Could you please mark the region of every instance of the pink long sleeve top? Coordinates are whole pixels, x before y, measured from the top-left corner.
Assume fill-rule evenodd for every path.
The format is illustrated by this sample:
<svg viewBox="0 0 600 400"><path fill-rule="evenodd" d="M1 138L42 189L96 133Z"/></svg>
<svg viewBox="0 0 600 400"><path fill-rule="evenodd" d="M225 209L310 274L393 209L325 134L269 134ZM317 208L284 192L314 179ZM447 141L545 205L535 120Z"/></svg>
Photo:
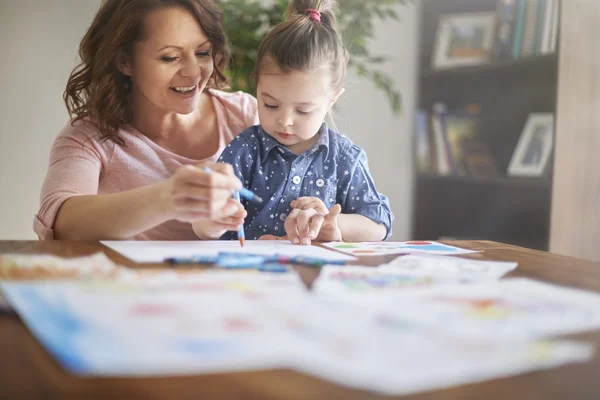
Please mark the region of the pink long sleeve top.
<svg viewBox="0 0 600 400"><path fill-rule="evenodd" d="M182 165L194 165L203 160L195 160L174 153L159 146L130 125L123 125L118 134L124 140L126 147L111 141L101 141L99 131L89 124L77 123L73 126L69 122L56 138L51 150L48 172L41 191L40 208L34 219L34 230L40 239L49 240L54 238L53 226L57 213L64 202L72 196L116 193L160 182L166 180ZM240 92L231 93L210 89L211 96L216 114L220 143L218 151L206 160L216 161L227 144L238 134L249 126L258 124L257 103L253 96ZM197 239L190 224L175 220L171 220L139 234L130 239L139 240L192 240Z"/></svg>

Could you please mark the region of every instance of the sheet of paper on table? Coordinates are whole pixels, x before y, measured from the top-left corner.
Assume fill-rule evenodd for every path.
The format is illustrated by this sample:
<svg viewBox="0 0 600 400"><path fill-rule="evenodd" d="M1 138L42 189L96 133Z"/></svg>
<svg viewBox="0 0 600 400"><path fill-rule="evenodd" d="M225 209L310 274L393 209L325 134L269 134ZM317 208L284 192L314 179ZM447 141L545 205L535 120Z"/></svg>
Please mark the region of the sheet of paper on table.
<svg viewBox="0 0 600 400"><path fill-rule="evenodd" d="M471 281L497 280L516 268L519 263L513 262L485 261L456 257L433 256L429 255L411 254L398 257L389 263L381 266L377 269L426 275L434 275L438 277L449 276Z"/></svg>
<svg viewBox="0 0 600 400"><path fill-rule="evenodd" d="M375 256L393 254L418 253L436 255L456 255L476 253L479 251L463 249L453 246L431 241L410 241L408 242L332 242L322 244L325 246L355 256Z"/></svg>
<svg viewBox="0 0 600 400"><path fill-rule="evenodd" d="M216 256L220 252L230 252L244 254L279 255L292 257L301 256L320 258L330 260L355 260L355 257L316 246L307 246L295 245L288 241L280 240L247 240L243 249L237 241L101 241L104 245L132 260L139 263L162 263L166 258L175 257L190 257L196 255L211 255Z"/></svg>
<svg viewBox="0 0 600 400"><path fill-rule="evenodd" d="M482 337L495 337L520 339L546 337L600 329L600 294L553 285L525 278L510 278L495 282L491 281L475 284L433 285L426 290L398 291L394 299L378 302L375 310L390 319L427 327L448 336L477 338Z"/></svg>

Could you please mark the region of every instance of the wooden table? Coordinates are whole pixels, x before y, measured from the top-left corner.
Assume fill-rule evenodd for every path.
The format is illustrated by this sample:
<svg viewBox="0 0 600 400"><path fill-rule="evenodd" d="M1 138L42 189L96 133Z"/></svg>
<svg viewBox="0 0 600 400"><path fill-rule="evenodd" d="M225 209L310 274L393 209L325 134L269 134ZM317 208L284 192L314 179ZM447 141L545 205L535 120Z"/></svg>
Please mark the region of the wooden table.
<svg viewBox="0 0 600 400"><path fill-rule="evenodd" d="M373 399L383 397L367 392L349 389L289 370L205 375L189 377L142 379L76 378L65 373L39 343L32 336L17 316L11 313L0 314L0 399L33 398L53 399L57 398L116 399L126 398L213 399ZM593 360L585 364L574 364L546 371L533 372L518 376L425 393L407 397L413 399L600 399L600 357L597 353ZM600 292L600 264L487 241L462 241L445 243L484 252L466 256L471 258L510 261L517 261L520 267L508 276L528 277L552 283ZM96 242L76 242L0 241L0 253L12 252L53 254L67 257L89 255L101 250L118 263L138 268L148 267L140 264L136 265ZM568 337L594 342L598 354L600 350L600 331ZM303 279L309 286L319 273L315 269L297 267ZM389 260L389 256L359 260L362 264L377 265Z"/></svg>

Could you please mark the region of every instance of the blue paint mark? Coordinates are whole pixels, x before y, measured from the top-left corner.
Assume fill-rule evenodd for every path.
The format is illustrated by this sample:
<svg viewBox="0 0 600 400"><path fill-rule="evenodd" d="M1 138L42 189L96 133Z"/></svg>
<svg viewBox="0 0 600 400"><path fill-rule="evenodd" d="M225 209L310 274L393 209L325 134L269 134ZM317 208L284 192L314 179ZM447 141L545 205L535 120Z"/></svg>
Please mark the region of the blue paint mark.
<svg viewBox="0 0 600 400"><path fill-rule="evenodd" d="M441 245L431 244L429 245L402 245L398 247L403 248L416 250L423 251L440 251L455 252L458 250L452 247Z"/></svg>
<svg viewBox="0 0 600 400"><path fill-rule="evenodd" d="M175 349L187 353L192 353L193 355L206 356L225 356L236 352L240 352L241 350L240 346L231 341L219 339L191 339L189 340L177 340L174 344Z"/></svg>
<svg viewBox="0 0 600 400"><path fill-rule="evenodd" d="M36 336L54 356L65 369L77 374L83 374L91 370L90 366L82 356L78 354L74 342L77 337L83 335L85 331L89 329L84 322L80 320L76 314L72 312L63 299L44 299L37 288L23 284L4 286L4 293L13 300L20 312L19 314L27 323Z"/></svg>

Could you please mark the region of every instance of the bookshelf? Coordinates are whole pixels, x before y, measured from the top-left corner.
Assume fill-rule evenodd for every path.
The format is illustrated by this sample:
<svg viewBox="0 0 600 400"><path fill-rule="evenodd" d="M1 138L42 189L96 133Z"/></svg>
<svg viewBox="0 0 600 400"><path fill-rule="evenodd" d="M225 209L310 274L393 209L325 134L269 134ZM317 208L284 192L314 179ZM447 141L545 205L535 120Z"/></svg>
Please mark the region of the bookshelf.
<svg viewBox="0 0 600 400"><path fill-rule="evenodd" d="M458 175L453 171L446 175L420 171L415 160L413 238L417 240L447 238L493 240L543 250L548 250L552 186L552 156L543 175L538 177L509 177L506 171L530 113L556 113L558 70L558 57L555 52L516 58L493 59L478 65L436 69L431 66L440 16L448 14L487 12L498 12L498 0L422 0L420 21L420 75L418 83L418 108L430 112L436 103L444 103L448 110L461 110L474 103L479 107L477 137L488 149L498 174L490 177Z"/></svg>

